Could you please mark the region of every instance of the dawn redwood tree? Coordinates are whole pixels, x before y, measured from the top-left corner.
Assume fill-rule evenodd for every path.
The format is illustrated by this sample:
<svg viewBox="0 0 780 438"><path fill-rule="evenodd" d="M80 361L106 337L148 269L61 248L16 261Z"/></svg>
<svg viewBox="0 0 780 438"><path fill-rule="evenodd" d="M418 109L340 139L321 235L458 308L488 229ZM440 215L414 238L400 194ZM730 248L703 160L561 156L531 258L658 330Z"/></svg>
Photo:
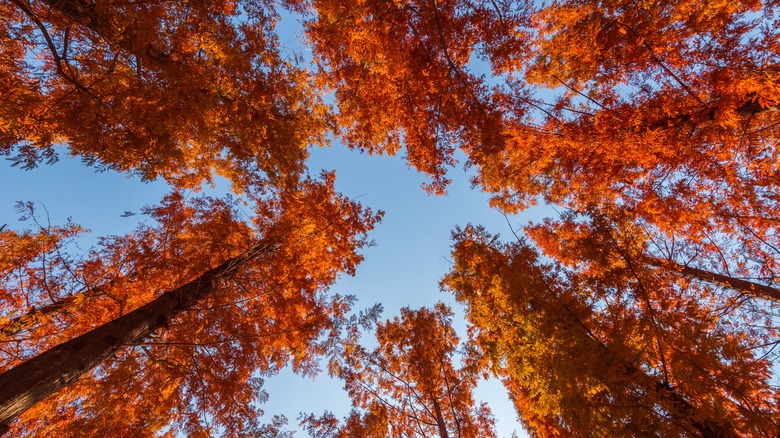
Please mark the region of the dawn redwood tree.
<svg viewBox="0 0 780 438"><path fill-rule="evenodd" d="M236 237L249 235L250 231L236 218L234 201L208 198L196 198L186 202L183 193L175 192L164 198L159 206L144 209L144 213L153 221L151 226L142 222L133 233L124 236L100 238L98 246L76 260L67 239L58 239L41 249L37 255L17 265L5 275L3 283L6 292L7 314L19 314L1 325L4 344L15 344L29 353L43 346L43 339L67 329L71 324L76 324L83 315L68 320L68 315L79 307L95 299L109 300L119 307L116 315L124 313L125 306L135 307L146 298L137 288L171 288L192 276L197 275L235 254L247 240L238 241ZM42 226L32 203L20 205L24 219L33 221L41 230L36 234L50 236L58 232L58 227ZM3 366L13 365L16 360L9 350L3 350L6 354ZM3 248L12 251L18 248L5 241ZM90 307L94 317L99 318L94 307ZM35 340L31 343L24 343L28 336ZM123 286L132 282L131 290Z"/></svg>
<svg viewBox="0 0 780 438"><path fill-rule="evenodd" d="M287 60L280 50L274 27L279 17L271 2L239 1L196 2L49 0L10 0L0 5L0 95L0 152L28 169L41 161L55 162L59 144L88 163L107 168L135 173L150 180L161 176L180 187L192 187L213 179L215 173L232 181L238 191L264 183L262 178L283 179L302 171L307 147L323 139L323 109L305 71Z"/></svg>
<svg viewBox="0 0 780 438"><path fill-rule="evenodd" d="M366 243L365 234L379 217L333 192L333 175L325 175L324 181L306 180L295 190L286 189L260 203L251 224L241 220L234 205L224 200L200 199L188 203L178 194L171 195L161 206L149 211L160 225L143 228L133 235L108 239L95 255L71 266L75 276L94 269L89 263L111 264L110 252L127 265L110 268L127 274L105 284L105 296L71 305L67 312L55 313L17 338L17 355L7 360L0 375L2 424L16 433L49 436L105 435L110 436L155 436L160 433L196 436L220 431L225 436L257 434L276 426L260 424L259 412L251 403L263 400L262 379L289 364L300 373L314 372L317 357L329 350L350 307L350 298L326 296L327 287L342 273L352 273L361 258L356 251ZM61 297L36 294L25 299L42 302ZM22 310L9 305L4 312L11 317Z"/></svg>
<svg viewBox="0 0 780 438"><path fill-rule="evenodd" d="M645 351L640 371L653 370L643 387L630 386L637 393L650 391L653 381L680 385L685 376L656 380L667 350L678 354L675 372L684 376L688 354L713 375L694 377L705 391L713 378L714 398L682 388L682 395L694 409L710 409L701 402L724 403L726 415L718 407L702 414L708 421L690 420L687 413L670 411L681 419L665 430L663 414L652 419L638 413L634 424L672 434L777 434L776 425L770 424L772 396L754 393L758 414L745 408L729 388L738 377L736 362L729 378L716 377L720 364L732 365L731 356L741 357L764 392L771 372L760 358L764 340L770 350L776 340L772 304L780 244L778 178L780 42L776 20L779 4L773 1L703 2L680 0L649 3L618 0L542 2L517 1L289 1L304 10L311 3L316 13L306 24L320 80L335 91L338 126L345 144L370 153L394 153L405 146L409 164L433 177L429 188L443 192L456 149L465 152L467 166L475 166L474 183L493 195L492 205L513 214L539 201L559 205L578 214L618 205L631 229L644 228L654 242L665 241L675 248L635 261L635 275L620 254L612 251L597 270L550 278L600 311L605 320L615 311L610 327L645 327L647 331L625 354L628 360ZM530 388L524 376L507 377L519 404L537 424L561 426L560 436L572 436L571 415L564 420L538 397L542 389ZM723 346L695 351L682 334L699 327L689 338L732 336ZM489 314L509 322L528 325L526 309L509 308ZM554 357L559 345L548 337L549 344L534 351L539 357ZM581 252L562 250L570 265L590 263ZM623 416L595 409L617 431ZM588 425L602 422L586 418L578 420L577 433L592 433ZM495 358L515 353L508 340L495 349ZM471 322L483 333L490 327L486 319ZM630 368L618 367L615 376L635 376ZM657 412L666 412L671 399L662 397ZM595 291L579 289L584 281L593 282ZM619 405L615 400L598 400L596 404ZM557 386L547 393L544 400L553 399ZM753 325L770 329L750 331Z"/></svg>
<svg viewBox="0 0 780 438"><path fill-rule="evenodd" d="M709 2L703 9L695 0L677 0L648 5L620 0L541 3L524 1L285 1L281 4L307 15L306 29L318 69L315 79L280 56L274 27L278 5L268 2L155 3L15 0L3 5L2 88L8 98L1 112L5 150L16 149L18 162L33 165L55 142L67 142L73 153L118 169L139 171L148 178L160 175L187 186L212 178L212 169L243 186L260 183L261 175L283 178L302 166L306 146L333 127L346 144L371 153L395 153L403 146L410 164L433 177L428 189L444 192L455 149L461 149L477 168L476 183L494 196L493 205L513 213L541 199L578 210L593 203L615 202L664 232L679 232L698 237L721 233L770 256L778 246L776 225L777 135L778 31L771 21L779 5L771 1ZM336 111L327 117L311 86L334 90ZM29 52L41 60L27 63Z"/></svg>
<svg viewBox="0 0 780 438"><path fill-rule="evenodd" d="M448 180L445 172L454 164L453 153L458 146L473 154L497 152L503 143L503 118L500 108L484 78L466 69L477 44L488 52L520 49L511 33L524 22L514 14L506 14L485 2L439 1L340 1L318 0L310 2L287 0L290 4L305 12L310 6L315 14L306 24L306 31L313 48L314 60L319 68L318 81L334 90L337 113L334 117L341 139L346 145L370 153L394 155L403 147L409 164L432 178L425 188L433 192L444 193Z"/></svg>
<svg viewBox="0 0 780 438"><path fill-rule="evenodd" d="M339 273L353 271L365 233L378 218L332 192L331 176L323 184L299 180L308 146L323 140L324 111L305 72L281 55L274 28L279 16L269 2L161 3L14 0L0 4L0 93L0 151L25 168L56 160L55 145L62 144L89 164L139 174L147 180L161 176L179 188L195 187L221 175L259 202L258 223L248 228L212 200L189 207L174 195L152 213L162 226L102 242L100 249L81 260L48 258L53 250L39 249L36 260L17 269L9 282L2 329L5 378L19 383L18 374L38 381L7 386L2 424L7 425L32 402L56 391L13 425L18 431L48 435L150 435L164 430L197 435L216 427L229 435L263 432L249 403L262 395L257 375L269 375L290 362L297 371L311 371L315 354L323 352L329 338L320 336L335 325L348 309L349 299L327 299L323 292ZM126 417L112 417L104 410L120 406ZM83 346L82 355L60 354L75 345ZM101 364L94 374L75 380L96 365ZM285 194L277 200L267 194L275 189ZM68 356L81 363L56 362ZM52 384L55 376L68 376Z"/></svg>
<svg viewBox="0 0 780 438"><path fill-rule="evenodd" d="M779 10L776 1L711 1L677 0L649 3L619 0L542 2L520 1L328 1L311 1L316 14L306 25L322 81L335 90L339 126L346 144L373 153L394 153L403 146L410 164L432 176L432 189L444 191L455 148L465 152L466 164L476 166L475 184L494 195L492 205L510 214L542 200L579 211L592 204L615 203L663 232L684 234L700 240L719 233L772 259L777 259L778 164L780 41L774 19ZM304 9L310 2L289 1Z"/></svg>
<svg viewBox="0 0 780 438"><path fill-rule="evenodd" d="M451 325L453 313L445 304L439 302L432 309L424 308L417 310L402 308L400 316L377 325L376 335L377 347L370 351L358 344L355 331L342 345L340 353L331 360L330 373L342 379L355 408L341 425L329 412L321 417L306 416L303 421L312 437L344 438L400 436L409 437L471 438L496 436L493 416L486 404L476 402L472 396L480 375L467 363L458 368L454 362L459 339Z"/></svg>
<svg viewBox="0 0 780 438"><path fill-rule="evenodd" d="M780 38L776 0L634 2L628 1L363 0L286 0L279 3L307 16L306 29L317 68L315 76L285 59L276 38L277 2L148 2L65 0L10 0L0 5L0 151L25 167L56 159L55 145L62 144L89 163L153 178L162 176L178 187L193 187L219 174L260 200L265 188L296 186L309 144L323 142L331 128L348 145L369 153L395 154L404 147L409 164L432 177L427 189L443 193L457 148L476 169L475 184L494 195L492 205L512 214L538 201L558 204L579 214L617 204L628 218L620 229L645 229L655 241L681 242L684 249L655 257L622 245L588 270L556 265L564 274L543 277L561 284L539 289L573 295L596 319L562 316L562 308L545 310L562 332L541 333L529 353L541 363L559 353L557 333L591 354L592 363L608 363L610 371L563 393L619 408L618 399L646 410L580 412L555 399L557 386L540 396L548 381L530 386L527 374L504 374L518 407L535 429L569 433L613 432L624 422L665 433L711 435L776 432L766 421L766 365L755 357L764 336L743 331L759 313L742 312L741 292L766 297L778 270L778 94ZM253 246L252 238L215 260L205 256L176 259L187 250L175 249L164 263L131 262L146 253L116 238L117 258L101 266L100 255L83 264L49 259L47 249L32 250L41 269L16 270L19 279L37 281L33 290L23 281L8 284L16 302L3 322L9 366L38 353L25 339L41 339L40 348L52 347L90 329L70 322L84 309L95 309L95 321L106 322L150 302L157 293L176 290ZM221 377L218 366L206 367L215 344L187 346L160 347L182 356L170 359L148 344L128 349L133 354L113 356L126 372L94 374L108 395L133 382L128 370L179 369L195 382L183 385L191 403L170 420L192 435L204 431L196 409L212 414L201 382ZM130 431L98 414L103 405L89 404L73 389L65 418L84 418L83 430L123 434L152 433L181 396L174 390L134 401L141 431ZM499 307L493 315L522 326L533 323L524 307ZM374 427L383 417L371 411L350 417L355 427ZM43 415L53 435L74 426ZM688 373L683 364L690 356L711 375ZM496 359L527 347L507 344L490 354ZM745 388L731 372L744 364L742 379L752 379L758 389ZM317 93L334 91L334 108L323 107ZM50 277L50 271L72 266L81 271ZM483 336L494 321L473 322ZM734 282L748 277L769 290ZM707 347L695 352L687 339L698 339ZM242 405L220 398L220 410ZM172 379L155 381L155 388L171 388ZM719 292L703 284L714 282L730 286ZM167 255L164 239L150 238ZM630 393L617 395L629 379ZM217 418L237 418L236 409ZM136 268L119 268L125 259ZM177 265L176 275L162 274Z"/></svg>
<svg viewBox="0 0 780 438"><path fill-rule="evenodd" d="M467 309L467 316L473 327L473 342L485 355L486 365L503 378L518 411L529 431L545 436L683 436L706 437L773 436L780 431L775 415L779 392L771 383L773 360L763 354L761 341L725 307L716 315L713 302L702 299L700 288L649 276L631 281L625 278L583 275L558 263L543 263L536 251L523 242L504 244L481 228L468 227L455 233L454 266L442 283Z"/></svg>
<svg viewBox="0 0 780 438"><path fill-rule="evenodd" d="M138 279L138 267L147 264L146 272L152 272L154 266L160 266L165 252L170 257L171 245L184 243L180 235L174 238L174 233L184 233L202 225L205 218L203 212L184 221L186 214L171 216L172 211L186 208L181 193L173 193L165 198L159 207L144 210L158 225L157 230L141 223L132 235L100 238L99 250L92 250L76 262L70 253L84 230L71 222L65 227L44 225L34 204L19 202L17 208L23 222L33 223L37 231L17 233L9 229L0 235L0 268L4 303L7 310L16 315L9 318L7 314L0 317L0 336L7 348L11 342L20 348L18 335L31 330L51 317L69 312L75 307L97 298L109 298L122 302L115 292L117 284L127 277ZM213 217L207 220L215 222L228 216L222 204L210 199ZM0 348L3 352L6 366L12 359L8 349ZM205 206L206 200L200 200L201 206ZM202 236L204 242L209 240Z"/></svg>

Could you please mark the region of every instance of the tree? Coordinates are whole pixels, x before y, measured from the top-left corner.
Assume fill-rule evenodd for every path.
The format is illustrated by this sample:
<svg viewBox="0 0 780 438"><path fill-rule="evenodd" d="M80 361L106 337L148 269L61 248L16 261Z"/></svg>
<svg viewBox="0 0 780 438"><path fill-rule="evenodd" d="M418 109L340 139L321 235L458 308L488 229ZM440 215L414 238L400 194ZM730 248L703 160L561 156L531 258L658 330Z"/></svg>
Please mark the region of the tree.
<svg viewBox="0 0 780 438"><path fill-rule="evenodd" d="M9 363L0 378L4 388L0 401L5 426L25 411L20 420L10 425L19 433L65 436L93 434L148 436L160 433L198 435L217 428L226 436L263 432L255 410L249 406L262 394L260 376L271 375L289 363L299 372L313 372L317 356L328 350L349 307L349 298L325 296L325 290L343 272L352 273L360 257L355 251L366 243L363 236L379 217L333 192L333 177L326 175L324 181L305 180L296 191L286 190L260 204L252 225L240 221L232 204L217 200L197 200L188 204L176 194L161 208L151 210L161 221L161 227L149 229L167 240L168 249L145 254L148 258L159 257L158 265L144 259L141 274L110 285L110 299L90 300L36 327L23 342L22 356ZM108 242L103 254L126 247L155 246L155 239L145 232ZM166 226L178 222L180 235L166 236ZM319 206L316 213L310 207L312 202ZM122 411L121 419L111 413Z"/></svg>
<svg viewBox="0 0 780 438"><path fill-rule="evenodd" d="M161 176L181 187L195 187L214 178L212 171L234 182L236 191L262 185L265 178L283 180L302 171L307 147L323 139L323 108L312 90L306 71L290 63L280 51L274 28L279 16L269 3L224 1L196 5L186 2L91 2L83 0L13 0L0 6L3 23L0 32L0 91L6 97L0 105L0 151L24 167L34 167L40 160L56 161L55 145L66 144L71 154L79 155L88 163L139 174L146 180Z"/></svg>
<svg viewBox="0 0 780 438"><path fill-rule="evenodd" d="M568 225L536 228L535 240L557 262L544 266L526 246L493 248L494 257L520 252L522 277L508 269L496 277L533 285L553 304L541 308L526 296L503 295L491 313L472 321L481 337L496 327L510 334L497 345L482 341L527 419L541 433L619 433L621 425L657 433L729 436L738 433L771 433L766 359L758 359L762 343L776 341L772 314L744 311L746 294L773 298L780 239L777 221L779 31L772 21L779 11L775 1L702 2L677 0L653 4L620 0L539 3L530 1L375 1L287 0L279 3L307 16L306 28L318 70L313 74L287 61L276 40L276 2L89 2L85 0L13 0L0 5L0 132L0 150L25 168L56 159L54 145L63 144L90 163L154 178L162 175L178 188L196 187L221 174L265 209L271 192L294 193L301 183L307 146L324 142L332 128L348 145L370 153L396 153L403 147L410 165L430 175L429 191L444 192L457 149L476 167L475 184L494 195L492 204L510 214L539 201L561 205L577 214L622 214L615 227L570 228L568 254L554 243ZM199 242L220 227L211 227L208 213L192 239L175 231L169 247L165 231L114 240L79 264L40 246L28 254L8 284L6 368L152 302L161 291L174 291L249 250L270 230L290 231L291 216L281 215L251 231L229 226L240 238L226 250ZM146 345L112 361L91 378L123 388L133 373L164 367L189 370L186 398L170 394L133 400L143 431L131 431L85 411L101 409L71 392L66 418L83 417L82 430L134 434L165 430L166 412L187 412L170 420L192 435L204 431L193 409L200 407L231 433L244 427L230 401L203 402L207 380L228 388L233 374L248 378L250 365L234 372L231 364L197 367L212 358L213 345L187 348ZM573 359L544 353L550 346L567 345L590 361L582 373L565 375L580 386L561 389L568 378L536 372L516 351L524 351L544 364L552 356L575 369ZM312 253L329 260L329 245L294 253L302 259L301 284L329 277ZM384 415L372 410L349 417L354 430L377 430ZM295 344L303 352L311 343L290 339L288 346L267 347L274 354ZM160 388L183 381L150 372ZM312 301L299 308L340 308L345 304ZM770 322L767 330L747 331L763 314ZM323 106L319 92L334 91L334 108ZM235 322L217 331L244 327L225 312L214 320ZM452 289L476 290L465 273ZM46 426L52 434L73 427L65 420ZM344 234L360 235L372 222L364 217L365 228L345 226ZM650 249L656 242L680 246L667 252ZM567 403L573 399L594 408L589 414ZM250 275L251 290L268 286ZM294 266L282 264L263 281ZM511 338L530 339L528 345L513 345ZM318 207L316 196L300 203ZM234 294L208 294L207 301ZM105 393L122 397L106 383ZM504 370L503 361L522 364ZM301 206L300 218L314 217Z"/></svg>
<svg viewBox="0 0 780 438"><path fill-rule="evenodd" d="M711 260L724 245L705 245L709 239L719 239L731 246L726 263L743 268L743 277L772 277L777 265L777 121L777 29L753 11L773 17L777 6L770 2L711 3L704 9L684 0L647 5L630 2L557 2L539 5L528 2L353 2L326 9L327 2L314 2L319 14L309 25L310 37L329 84L335 87L348 142L365 149L385 132L394 132L387 145L397 138L412 139L408 152L411 164L444 182L443 168L452 163L453 150L459 147L478 170L474 182L495 195L493 205L511 214L540 200L582 212L591 206L620 205L628 216L655 229L653 236L681 236ZM700 305L679 320L702 318L704 327L718 311ZM656 302L636 299L637 311L650 328ZM672 277L666 276L664 303L679 306ZM690 284L686 302L714 296L706 289ZM477 58L490 62L491 78L479 77ZM638 286L625 273L613 281L622 288ZM510 321L525 314L508 312L499 314ZM754 347L766 339L766 333L752 337ZM742 265L741 247L753 262ZM552 98L539 91L557 87ZM385 103L381 108L370 105L378 99ZM370 130L383 125L379 135Z"/></svg>
<svg viewBox="0 0 780 438"><path fill-rule="evenodd" d="M478 437L495 437L494 420L486 404L475 404L472 393L477 383L478 375L467 365L456 369L453 362L459 340L451 326L452 311L440 302L432 309L401 309L401 315L378 325L376 336L378 345L372 352L358 345L353 338L345 344L342 352L331 361L330 373L343 379L355 409L340 427L330 412L319 418L310 415L303 419L312 437L380 437L389 436L457 438Z"/></svg>
<svg viewBox="0 0 780 438"><path fill-rule="evenodd" d="M467 306L467 316L474 329L474 342L484 352L495 372L502 375L518 410L530 430L545 436L597 435L602 436L697 436L701 437L772 436L780 429L774 418L778 392L770 383L772 360L764 356L750 329L734 323L726 309L717 317L710 303L702 299L696 286L671 283L649 276L622 282L610 277L581 275L558 264L542 263L534 249L522 242L504 244L480 228L470 227L455 233L454 267L442 284Z"/></svg>
<svg viewBox="0 0 780 438"><path fill-rule="evenodd" d="M307 33L314 50L315 61L320 68L318 79L334 90L338 112L335 119L345 144L370 153L395 154L403 146L409 164L433 178L425 187L432 192L443 193L449 180L446 176L447 169L454 164L453 153L458 146L475 154L490 153L502 144L502 117L499 105L492 98L486 81L466 68L477 45L484 44L485 51L502 51L504 43L513 46L512 38L503 33L522 21L493 10L486 2L475 3L473 11L464 2L450 1L400 2L366 1L332 2L325 0L311 2L316 16L307 23ZM288 1L302 10L309 2ZM504 18L504 26L496 27L500 16Z"/></svg>
<svg viewBox="0 0 780 438"><path fill-rule="evenodd" d="M769 19L778 12L775 1L711 2L703 8L693 0L677 0L648 5L625 1L510 2L500 1L358 1L333 4L325 0L312 2L317 13L307 26L322 80L335 89L340 121L346 143L370 152L395 152L404 141L410 164L432 176L434 189L443 190L456 147L478 171L473 181L494 196L491 204L511 214L542 200L580 211L593 204L614 203L666 233L680 233L703 240L712 235L725 235L770 259L776 259L777 237L777 150L778 32Z"/></svg>
<svg viewBox="0 0 780 438"><path fill-rule="evenodd" d="M17 374L29 379L22 385L8 385L4 400L4 426L37 399L72 384L33 408L14 428L64 436L71 434L145 435L181 431L197 435L214 426L226 434L263 433L254 410L246 408L261 392L257 375L269 375L290 362L297 371L308 372L332 339L326 334L349 309L349 298L327 298L323 292L339 273L353 271L364 236L378 218L332 192L332 176L323 184L301 180L307 146L324 140L324 109L312 90L307 73L283 58L274 31L277 14L268 4L228 2L207 5L140 3L95 4L79 0L53 1L18 1L0 5L3 23L0 33L0 89L7 98L0 105L0 151L25 167L57 160L53 146L61 142L91 165L138 173L147 180L162 176L179 188L195 187L220 175L259 204L255 228L243 226L236 213L211 200L188 206L176 195L165 201L162 227L103 241L103 247L79 262L67 258L18 268L18 283L8 282L14 299L3 303L7 314L5 378L18 383ZM273 252L258 260L255 255L268 234L273 235ZM122 406L125 418L109 418L100 412L111 406ZM61 354L78 343L81 355ZM71 383L100 363L97 373ZM53 382L51 377L68 374L66 381ZM80 362L75 368L65 355Z"/></svg>
<svg viewBox="0 0 780 438"><path fill-rule="evenodd" d="M88 164L140 174L145 180L163 176L176 187L196 187L219 174L259 203L255 228L242 226L236 212L213 200L189 206L175 195L151 213L162 221L158 229L143 229L133 235L104 240L101 248L82 260L43 261L50 250L39 251L40 266L28 264L16 270L16 281L7 281L12 299L5 301L6 379L32 367L45 378L21 391L38 388L37 399L60 388L64 382L44 384L44 379L70 372L67 384L105 359L97 372L76 382L35 407L14 428L64 436L72 434L144 435L181 430L191 434L203 433L214 424L227 434L262 433L255 411L246 407L259 395L260 383L251 376L268 375L290 362L301 373L312 370L315 358L332 340L324 335L347 311L351 300L322 294L340 272L353 271L364 236L378 218L332 192L332 177L323 184L301 180L307 146L323 141L324 111L305 71L287 61L279 49L274 29L278 14L266 3L228 1L206 5L164 3L92 3L79 0L49 1L18 0L0 6L0 89L6 98L0 105L0 151L24 167L57 160L54 145L63 143ZM78 342L86 346L76 371L57 361L58 352ZM13 400L5 397L5 426L31 403ZM252 257L268 234L275 234L272 253L258 259ZM125 418L110 418L100 412L109 406L122 406Z"/></svg>

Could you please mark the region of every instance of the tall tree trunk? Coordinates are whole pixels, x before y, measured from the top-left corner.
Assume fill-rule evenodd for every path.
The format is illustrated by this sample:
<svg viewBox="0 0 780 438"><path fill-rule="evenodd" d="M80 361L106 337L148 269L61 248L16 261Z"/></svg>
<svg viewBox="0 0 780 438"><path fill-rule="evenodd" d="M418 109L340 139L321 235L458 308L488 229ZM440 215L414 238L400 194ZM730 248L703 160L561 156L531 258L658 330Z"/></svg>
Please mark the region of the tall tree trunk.
<svg viewBox="0 0 780 438"><path fill-rule="evenodd" d="M668 269L706 282L720 285L766 299L771 301L780 302L780 290L768 286L747 281L701 269L686 266L670 260L652 257L647 257L647 263L651 265Z"/></svg>
<svg viewBox="0 0 780 438"><path fill-rule="evenodd" d="M78 337L57 346L5 372L0 375L0 436L7 431L11 422L38 402L76 381L126 345L139 342L200 300L216 291L220 283L234 276L236 272L261 253L273 250L272 246L261 242L242 254L228 260L191 281L162 295L145 305L115 320L100 326Z"/></svg>
<svg viewBox="0 0 780 438"><path fill-rule="evenodd" d="M440 405L435 395L432 397L433 405L436 417L436 420L439 431L440 438L449 438L449 436L446 428L446 424L444 420Z"/></svg>

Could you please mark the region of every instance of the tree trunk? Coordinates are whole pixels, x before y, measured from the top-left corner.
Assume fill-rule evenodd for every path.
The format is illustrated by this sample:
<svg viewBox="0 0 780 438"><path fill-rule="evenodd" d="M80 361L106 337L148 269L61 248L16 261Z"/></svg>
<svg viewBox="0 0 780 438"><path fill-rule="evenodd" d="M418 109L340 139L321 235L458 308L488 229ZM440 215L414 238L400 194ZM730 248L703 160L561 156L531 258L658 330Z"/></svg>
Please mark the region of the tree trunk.
<svg viewBox="0 0 780 438"><path fill-rule="evenodd" d="M780 302L780 290L767 286L700 269L687 266L678 263L674 261L652 257L647 257L647 263L653 266L665 268L709 283L720 285L771 301Z"/></svg>
<svg viewBox="0 0 780 438"><path fill-rule="evenodd" d="M434 395L432 398L434 410L435 411L437 426L438 426L440 438L449 438L445 422L441 410L441 408L436 397Z"/></svg>
<svg viewBox="0 0 780 438"><path fill-rule="evenodd" d="M11 422L33 405L74 382L128 344L140 342L157 329L164 326L176 316L216 290L221 282L234 276L235 272L261 253L274 249L260 242L246 252L211 269L195 279L173 290L167 292L145 305L115 320L100 326L78 337L57 346L5 372L0 375L0 436L7 431Z"/></svg>

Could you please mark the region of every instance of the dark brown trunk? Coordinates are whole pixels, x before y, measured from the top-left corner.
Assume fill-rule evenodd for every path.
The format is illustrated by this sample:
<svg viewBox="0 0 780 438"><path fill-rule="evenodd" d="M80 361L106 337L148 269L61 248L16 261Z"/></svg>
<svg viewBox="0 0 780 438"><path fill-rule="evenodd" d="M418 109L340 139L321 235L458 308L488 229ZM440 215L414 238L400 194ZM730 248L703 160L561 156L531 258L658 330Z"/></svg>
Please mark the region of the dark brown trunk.
<svg viewBox="0 0 780 438"><path fill-rule="evenodd" d="M439 432L440 438L449 438L449 436L446 428L446 424L443 417L439 403L435 396L432 397L433 405L436 417L436 420Z"/></svg>
<svg viewBox="0 0 780 438"><path fill-rule="evenodd" d="M704 270L683 265L673 261L652 257L647 257L647 263L653 266L665 268L699 280L718 285L720 285L771 301L780 302L780 290L765 285L759 284Z"/></svg>
<svg viewBox="0 0 780 438"><path fill-rule="evenodd" d="M216 290L220 283L234 275L236 270L244 266L267 247L258 244L248 251L206 272L194 280L161 295L153 301L115 320L98 327L78 337L57 346L5 372L0 375L0 435L6 431L13 420L38 402L76 381L126 345L142 341L155 330L165 325L177 315Z"/></svg>

